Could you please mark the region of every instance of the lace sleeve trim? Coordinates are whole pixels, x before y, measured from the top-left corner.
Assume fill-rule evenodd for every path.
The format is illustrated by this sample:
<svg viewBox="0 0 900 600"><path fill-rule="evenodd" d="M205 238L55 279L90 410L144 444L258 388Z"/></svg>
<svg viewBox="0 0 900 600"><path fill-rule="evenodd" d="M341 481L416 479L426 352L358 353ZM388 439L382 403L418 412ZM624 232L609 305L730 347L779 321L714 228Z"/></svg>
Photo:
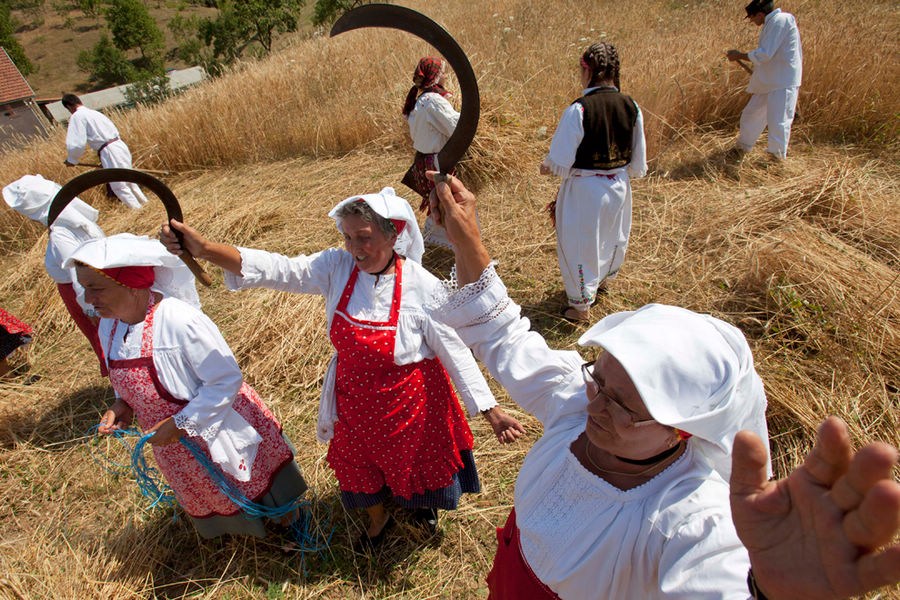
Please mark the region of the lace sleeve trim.
<svg viewBox="0 0 900 600"><path fill-rule="evenodd" d="M499 282L499 276L496 271L496 261L492 261L484 270L478 280L459 288L456 276L456 267L452 268L449 280L444 282L444 288L447 296L442 308L443 312L452 312L459 309L474 300ZM492 306L469 323L471 325L483 324L496 318L508 307L510 300L506 295Z"/></svg>
<svg viewBox="0 0 900 600"><path fill-rule="evenodd" d="M201 437L204 441L209 442L215 438L218 433L220 427L220 423L210 423L206 428L201 428L199 423L195 420L182 413L174 414L174 420L176 427L185 431L188 436L195 437Z"/></svg>

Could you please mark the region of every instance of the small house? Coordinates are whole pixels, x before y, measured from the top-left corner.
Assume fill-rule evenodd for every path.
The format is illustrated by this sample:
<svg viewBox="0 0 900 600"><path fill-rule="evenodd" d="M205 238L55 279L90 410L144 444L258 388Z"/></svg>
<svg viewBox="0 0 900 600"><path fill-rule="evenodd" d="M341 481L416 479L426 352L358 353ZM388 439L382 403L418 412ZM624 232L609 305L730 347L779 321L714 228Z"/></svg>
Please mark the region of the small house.
<svg viewBox="0 0 900 600"><path fill-rule="evenodd" d="M40 135L46 135L46 121L35 100L34 92L5 50L0 46L0 146L16 145L30 138Z"/></svg>

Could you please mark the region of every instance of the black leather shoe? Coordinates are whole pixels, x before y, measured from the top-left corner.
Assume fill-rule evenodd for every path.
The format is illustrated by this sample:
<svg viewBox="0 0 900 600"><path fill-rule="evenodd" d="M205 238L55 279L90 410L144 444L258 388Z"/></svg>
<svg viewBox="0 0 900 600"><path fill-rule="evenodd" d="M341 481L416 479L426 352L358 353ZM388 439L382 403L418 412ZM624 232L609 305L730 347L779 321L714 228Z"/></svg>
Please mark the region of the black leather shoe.
<svg viewBox="0 0 900 600"><path fill-rule="evenodd" d="M436 534L438 527L438 509L432 508L420 508L412 510L412 520L415 525L423 529L430 534Z"/></svg>
<svg viewBox="0 0 900 600"><path fill-rule="evenodd" d="M360 552L367 552L378 548L384 541L389 530L390 530L394 527L396 523L392 515L389 517L382 529L375 537L369 537L366 532L363 532L356 542L356 549Z"/></svg>

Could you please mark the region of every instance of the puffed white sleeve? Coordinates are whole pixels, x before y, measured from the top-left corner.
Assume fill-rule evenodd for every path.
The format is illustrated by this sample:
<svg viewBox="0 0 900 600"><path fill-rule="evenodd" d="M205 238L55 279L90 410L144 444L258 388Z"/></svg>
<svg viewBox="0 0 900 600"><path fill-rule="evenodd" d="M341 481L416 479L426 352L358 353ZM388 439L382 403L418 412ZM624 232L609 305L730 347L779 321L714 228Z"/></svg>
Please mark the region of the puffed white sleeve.
<svg viewBox="0 0 900 600"><path fill-rule="evenodd" d="M175 417L176 426L192 435L199 436L208 442L215 437L243 382L242 374L232 352L214 323L203 313L183 303L178 303L177 310L167 310L156 322L167 330L153 337L160 340L158 348L155 340L154 361L160 365L160 375L178 374L181 370L189 381L174 382L165 387L177 389L181 392L176 394L189 402ZM163 378L163 385L169 383Z"/></svg>
<svg viewBox="0 0 900 600"><path fill-rule="evenodd" d="M336 267L340 261L342 250L330 249L310 255L301 255L294 257L248 248L238 248L241 256L241 276L225 271L225 285L230 290L259 287L269 288L287 292L326 295L331 287Z"/></svg>
<svg viewBox="0 0 900 600"><path fill-rule="evenodd" d="M427 106L427 115L429 123L436 129L447 137L451 136L455 130L461 113L456 111L448 100L438 94L434 94Z"/></svg>
<svg viewBox="0 0 900 600"><path fill-rule="evenodd" d="M563 113L558 126L552 138L549 152L543 162L554 174L563 178L568 176L575 161L577 150L584 137L583 120L583 108L581 104L576 102L567 107Z"/></svg>
<svg viewBox="0 0 900 600"><path fill-rule="evenodd" d="M67 162L73 164L77 164L84 153L85 147L87 143L87 134L84 120L76 116L77 112L71 115L67 128L66 142L67 154Z"/></svg>
<svg viewBox="0 0 900 600"><path fill-rule="evenodd" d="M660 597L669 600L745 600L750 597L746 581L750 565L746 549L740 544L728 511L711 511L704 515L692 514L664 544L659 563L659 583Z"/></svg>
<svg viewBox="0 0 900 600"><path fill-rule="evenodd" d="M562 416L583 411L586 405L586 389L580 371L582 360L578 352L551 350L541 335L530 330L529 320L521 315L521 308L511 300L503 283L491 264L482 274L479 280L464 287L451 296L446 303L433 311L436 318L456 330L461 339L487 367L491 374L507 391L514 402L540 420L545 426Z"/></svg>
<svg viewBox="0 0 900 600"><path fill-rule="evenodd" d="M498 405L486 381L471 352L452 328L426 316L423 330L424 338L426 343L440 360L454 384L470 416L474 416L481 412Z"/></svg>
<svg viewBox="0 0 900 600"><path fill-rule="evenodd" d="M646 142L645 138L642 112L636 102L635 107L638 111L633 132L632 149L632 158L627 168L630 177L635 178L645 177L647 170Z"/></svg>

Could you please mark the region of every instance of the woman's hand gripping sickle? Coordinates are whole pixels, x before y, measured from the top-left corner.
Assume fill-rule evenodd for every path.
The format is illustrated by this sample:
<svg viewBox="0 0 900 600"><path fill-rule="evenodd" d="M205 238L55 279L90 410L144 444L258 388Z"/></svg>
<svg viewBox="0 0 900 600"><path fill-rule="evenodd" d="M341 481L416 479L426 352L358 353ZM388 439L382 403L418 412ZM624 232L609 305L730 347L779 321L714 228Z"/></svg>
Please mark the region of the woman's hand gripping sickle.
<svg viewBox="0 0 900 600"><path fill-rule="evenodd" d="M482 242L476 215L476 202L475 197L456 176L446 176L434 171L428 171L425 176L435 181L436 185L429 199L432 214L438 224L445 228L448 238L453 245L456 258L457 280L460 287L478 280L481 274L490 262L490 257Z"/></svg>

